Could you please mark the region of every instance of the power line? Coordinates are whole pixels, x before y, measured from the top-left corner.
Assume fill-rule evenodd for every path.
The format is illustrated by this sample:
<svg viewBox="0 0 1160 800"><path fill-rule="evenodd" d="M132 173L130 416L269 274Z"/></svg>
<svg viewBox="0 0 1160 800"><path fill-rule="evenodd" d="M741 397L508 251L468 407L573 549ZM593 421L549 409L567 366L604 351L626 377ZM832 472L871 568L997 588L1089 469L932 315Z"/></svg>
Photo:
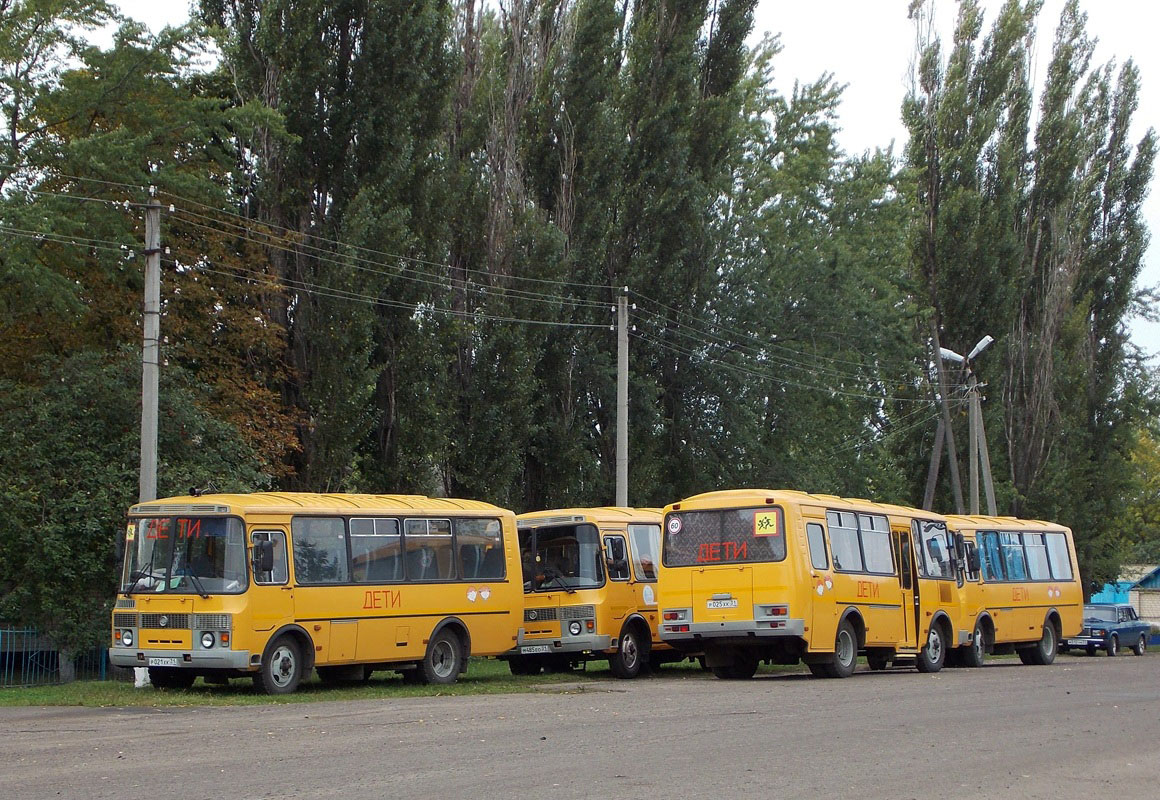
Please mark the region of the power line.
<svg viewBox="0 0 1160 800"><path fill-rule="evenodd" d="M182 215L192 216L212 222L234 225L178 208L175 213L187 224L206 230L229 235L259 246L269 247L288 253L298 254L300 249L313 250L312 257L322 262L338 266L346 266L362 272L424 284L450 290L454 288L449 277L440 276L406 267L401 267L402 273L360 265L341 259L347 259L384 268L389 265L357 255L339 253L302 242L296 242L282 238L271 241L262 241L240 233L228 232L192 219L186 219ZM529 301L555 303L574 307L607 308L608 302L544 294L515 289L501 289L498 295L494 289L481 284L474 284L474 288L485 294ZM246 233L270 236L262 232L242 226L233 226ZM408 270L426 277L416 277L405 274Z"/></svg>
<svg viewBox="0 0 1160 800"><path fill-rule="evenodd" d="M181 264L169 258L168 262L176 266L186 266L195 271L216 274L240 280L252 280L259 278L276 285L281 284L292 290L315 296L346 300L381 307L397 308L418 313L436 313L467 320L481 320L556 327L606 329L607 325L600 324L567 322L505 316L477 311L449 309L421 302L414 303L375 297L348 290L325 286L290 278L277 278L266 273L239 267L230 267L231 271L216 269L204 261L192 264ZM239 272L254 277L243 277Z"/></svg>
<svg viewBox="0 0 1160 800"><path fill-rule="evenodd" d="M616 292L618 287L609 285L510 275L463 267L456 267L465 273L478 274L493 279L522 281L559 286L568 286L589 289L602 289ZM393 259L445 269L452 268L445 263L364 247L317 235L311 233L311 238L321 242ZM250 229L254 221L237 213L224 210L160 189L159 193L186 203L210 210L215 213L241 220L246 224L220 222ZM257 222L262 226L290 236L302 236L302 233L266 222ZM190 210L183 213L194 214Z"/></svg>
<svg viewBox="0 0 1160 800"><path fill-rule="evenodd" d="M743 375L760 378L784 385L814 391L823 392L858 399L867 399L879 402L889 401L929 404L929 400L892 397L885 395L874 395L850 391L829 386L804 383L788 379L779 375L729 363L719 358L701 353L650 337L638 332L633 332L635 337L652 343L657 346L699 361L713 363Z"/></svg>

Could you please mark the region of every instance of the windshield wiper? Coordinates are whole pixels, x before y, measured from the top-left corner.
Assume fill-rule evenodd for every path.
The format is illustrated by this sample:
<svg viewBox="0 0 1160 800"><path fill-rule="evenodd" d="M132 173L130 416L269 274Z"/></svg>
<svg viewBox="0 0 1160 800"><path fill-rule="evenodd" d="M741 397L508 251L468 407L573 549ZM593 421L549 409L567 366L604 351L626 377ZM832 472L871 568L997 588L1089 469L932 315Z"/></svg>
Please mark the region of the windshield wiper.
<svg viewBox="0 0 1160 800"><path fill-rule="evenodd" d="M570 594L576 592L575 588L571 587L564 583L562 574L555 569L545 568L545 580L540 585L541 589L545 588L549 581L556 581L563 590Z"/></svg>
<svg viewBox="0 0 1160 800"><path fill-rule="evenodd" d="M210 596L205 589L197 575L191 572L189 572L188 576L199 594L204 599L208 599Z"/></svg>

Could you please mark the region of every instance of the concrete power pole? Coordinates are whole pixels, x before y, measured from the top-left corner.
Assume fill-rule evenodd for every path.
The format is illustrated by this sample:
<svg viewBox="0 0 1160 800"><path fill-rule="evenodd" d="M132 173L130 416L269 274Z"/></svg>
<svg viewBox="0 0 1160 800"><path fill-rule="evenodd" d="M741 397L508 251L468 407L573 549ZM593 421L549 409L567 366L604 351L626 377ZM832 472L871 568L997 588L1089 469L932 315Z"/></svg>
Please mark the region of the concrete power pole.
<svg viewBox="0 0 1160 800"><path fill-rule="evenodd" d="M145 211L145 272L142 367L142 401L139 494L139 502L155 500L157 496L157 460L159 369L160 293L160 217L161 205L156 197L151 197Z"/></svg>
<svg viewBox="0 0 1160 800"><path fill-rule="evenodd" d="M616 462L616 473L615 506L628 507L628 323L628 305L627 286L624 291L617 301L617 353L618 357L617 384Z"/></svg>

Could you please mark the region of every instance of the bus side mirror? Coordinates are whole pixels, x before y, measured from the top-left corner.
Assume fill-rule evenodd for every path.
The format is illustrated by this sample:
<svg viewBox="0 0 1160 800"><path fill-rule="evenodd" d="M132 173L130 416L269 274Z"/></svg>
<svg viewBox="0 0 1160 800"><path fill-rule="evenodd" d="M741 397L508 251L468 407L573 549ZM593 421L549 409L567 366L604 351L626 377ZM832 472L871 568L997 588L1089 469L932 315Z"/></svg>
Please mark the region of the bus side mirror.
<svg viewBox="0 0 1160 800"><path fill-rule="evenodd" d="M977 550L973 549L968 551L968 555L967 559L969 571L974 574L976 574L980 571L981 565L981 560L979 552Z"/></svg>
<svg viewBox="0 0 1160 800"><path fill-rule="evenodd" d="M274 550L273 543L269 539L256 541L254 544L253 567L255 574L269 573L273 570L274 564Z"/></svg>

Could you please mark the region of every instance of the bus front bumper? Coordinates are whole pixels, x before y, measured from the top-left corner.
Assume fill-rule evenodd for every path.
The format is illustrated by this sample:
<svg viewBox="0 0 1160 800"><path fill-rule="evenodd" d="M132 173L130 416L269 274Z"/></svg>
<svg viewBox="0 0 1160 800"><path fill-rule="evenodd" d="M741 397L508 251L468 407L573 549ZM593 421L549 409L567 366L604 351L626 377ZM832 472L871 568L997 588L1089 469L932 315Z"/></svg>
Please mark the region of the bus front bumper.
<svg viewBox="0 0 1160 800"><path fill-rule="evenodd" d="M609 635L588 634L588 635L569 636L565 638L539 639L526 639L521 636L518 645L502 655L501 659L521 656L577 653L590 652L606 652L612 649L612 641Z"/></svg>
<svg viewBox="0 0 1160 800"><path fill-rule="evenodd" d="M804 619L785 619L776 621L778 627L772 627L769 621L743 620L702 623L663 623L660 627L660 638L668 643L686 642L705 639L728 638L762 638L803 637L805 630Z"/></svg>
<svg viewBox="0 0 1160 800"><path fill-rule="evenodd" d="M113 665L121 667L140 667L159 666L183 669L223 669L246 670L250 665L250 651L239 651L224 649L190 651L170 650L145 650L122 647L109 647L109 660Z"/></svg>

